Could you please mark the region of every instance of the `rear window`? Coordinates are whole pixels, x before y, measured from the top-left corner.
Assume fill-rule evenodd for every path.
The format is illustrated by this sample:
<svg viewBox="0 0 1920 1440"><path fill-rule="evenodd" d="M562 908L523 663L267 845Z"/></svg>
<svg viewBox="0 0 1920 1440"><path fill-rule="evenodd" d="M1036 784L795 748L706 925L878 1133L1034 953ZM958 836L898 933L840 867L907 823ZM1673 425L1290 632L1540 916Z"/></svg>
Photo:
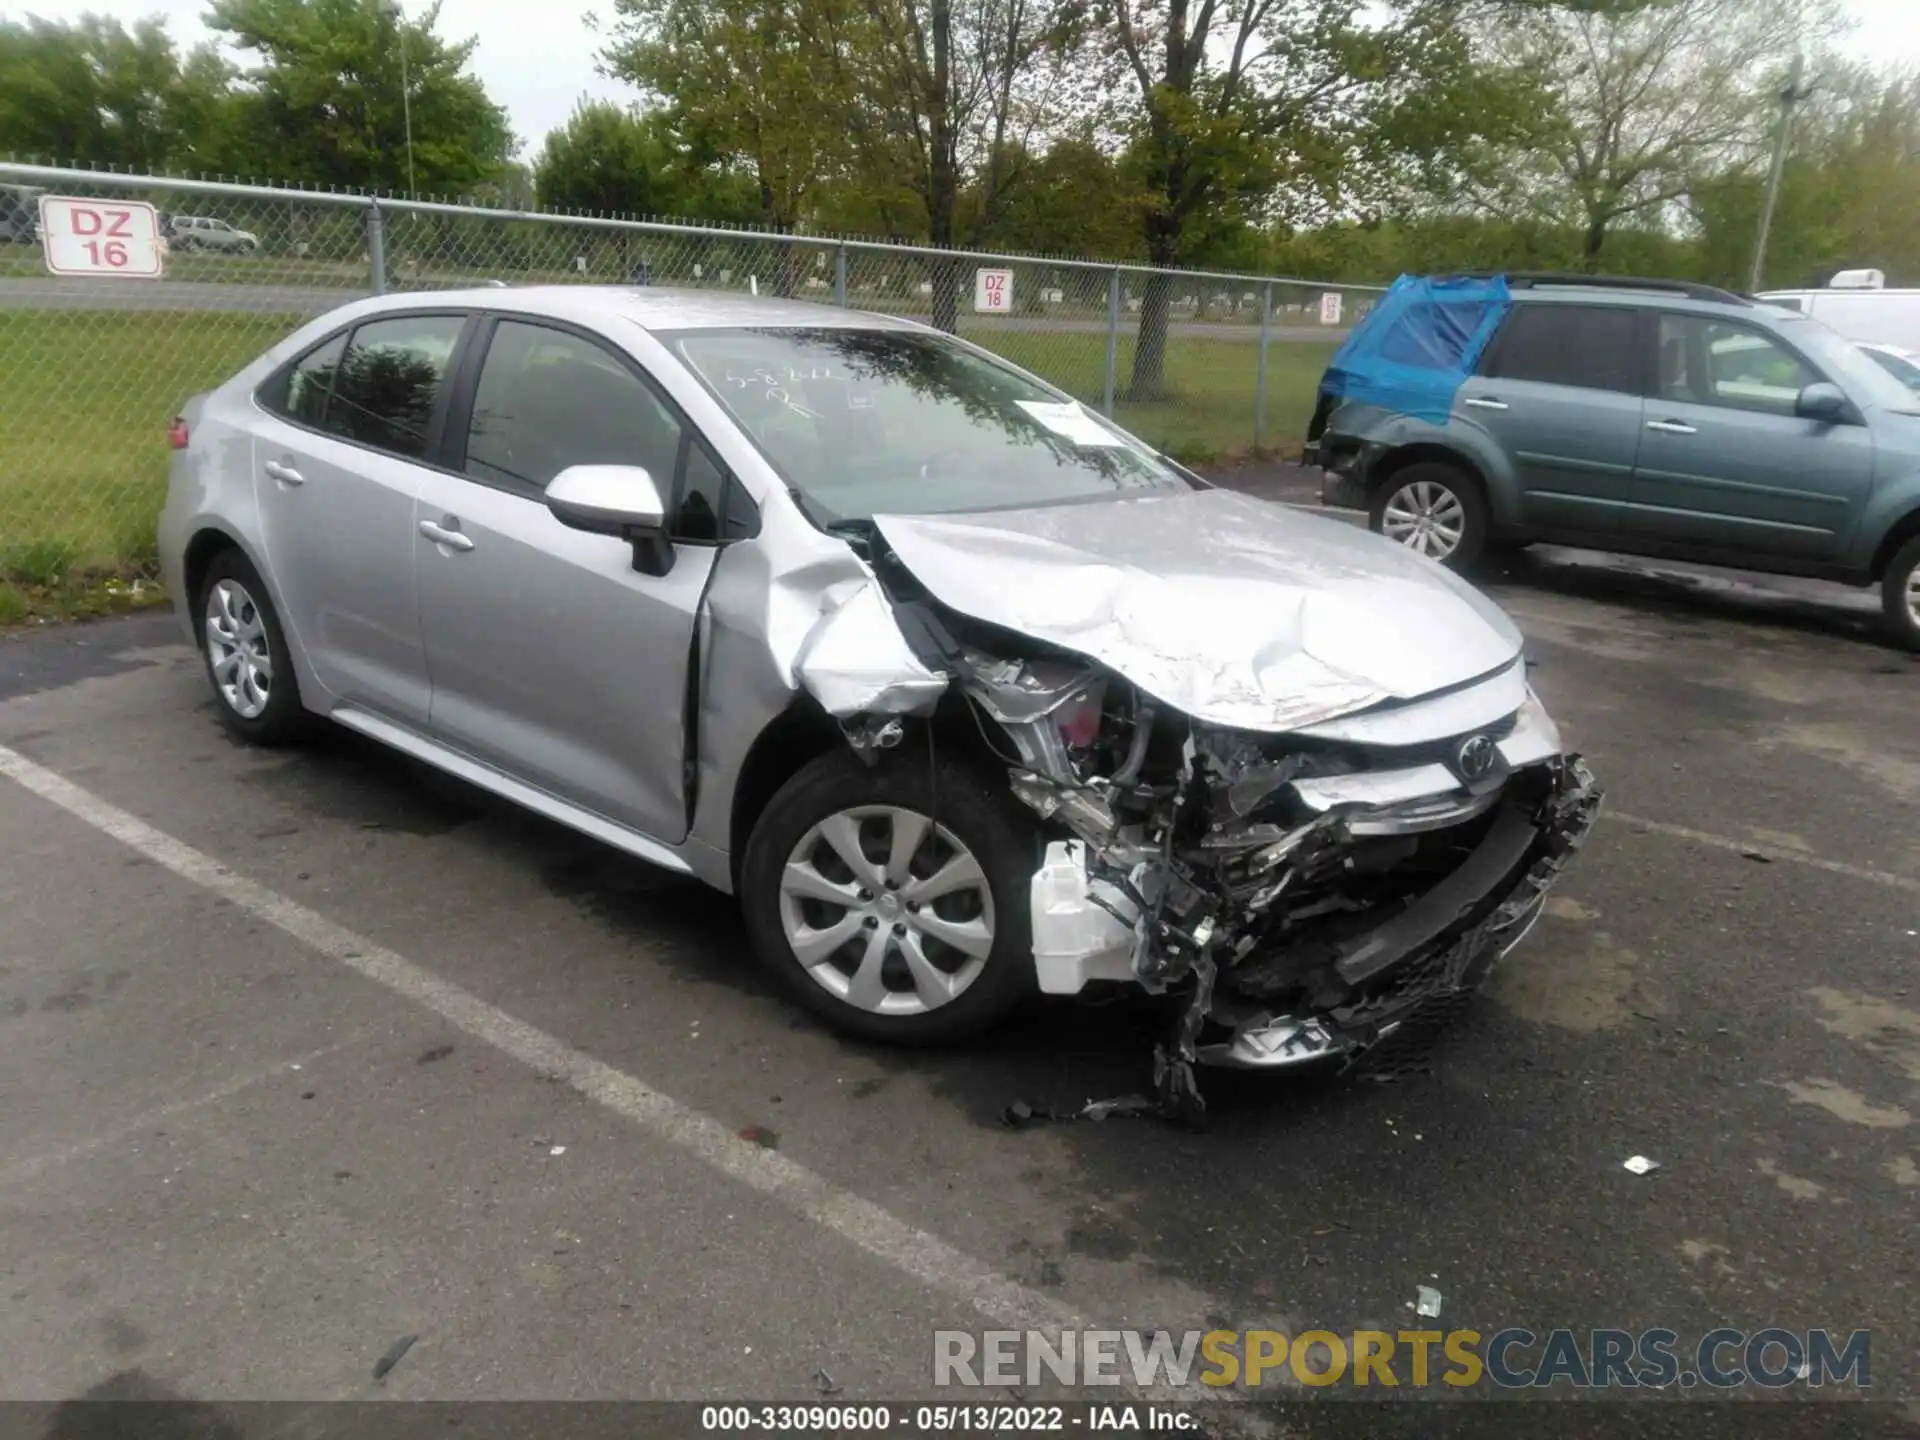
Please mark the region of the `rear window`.
<svg viewBox="0 0 1920 1440"><path fill-rule="evenodd" d="M1459 371L1475 337L1491 308L1489 301L1462 301L1453 303L1428 302L1411 305L1382 340L1379 353L1383 361L1437 371Z"/></svg>
<svg viewBox="0 0 1920 1440"><path fill-rule="evenodd" d="M1490 377L1634 394L1640 389L1636 359L1639 312L1630 308L1549 304L1517 304L1488 352L1484 373Z"/></svg>

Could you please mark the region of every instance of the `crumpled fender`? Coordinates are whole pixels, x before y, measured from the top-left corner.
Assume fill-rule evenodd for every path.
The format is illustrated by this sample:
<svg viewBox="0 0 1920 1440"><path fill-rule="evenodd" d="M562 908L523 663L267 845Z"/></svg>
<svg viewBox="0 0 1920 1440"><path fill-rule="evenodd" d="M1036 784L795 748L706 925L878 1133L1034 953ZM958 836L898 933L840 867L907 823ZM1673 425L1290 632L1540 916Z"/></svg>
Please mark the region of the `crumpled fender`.
<svg viewBox="0 0 1920 1440"><path fill-rule="evenodd" d="M861 714L898 715L930 712L949 682L947 675L929 669L910 648L876 579L869 577L835 586L826 595L827 608L801 644L793 664L793 682L813 696L830 715L842 720Z"/></svg>

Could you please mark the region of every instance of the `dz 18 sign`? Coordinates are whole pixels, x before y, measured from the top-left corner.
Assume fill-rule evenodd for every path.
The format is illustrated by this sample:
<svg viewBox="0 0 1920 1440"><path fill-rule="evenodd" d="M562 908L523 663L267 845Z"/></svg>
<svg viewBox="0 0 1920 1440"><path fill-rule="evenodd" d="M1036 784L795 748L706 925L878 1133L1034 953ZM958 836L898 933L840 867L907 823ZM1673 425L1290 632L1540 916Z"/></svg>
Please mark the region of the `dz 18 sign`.
<svg viewBox="0 0 1920 1440"><path fill-rule="evenodd" d="M1013 284L1013 272L1009 270L981 269L976 271L976 285L974 307L977 312L1010 312L1011 308Z"/></svg>
<svg viewBox="0 0 1920 1440"><path fill-rule="evenodd" d="M44 196L39 199L40 227L47 268L52 274L152 278L162 274L162 257L156 213L150 203Z"/></svg>

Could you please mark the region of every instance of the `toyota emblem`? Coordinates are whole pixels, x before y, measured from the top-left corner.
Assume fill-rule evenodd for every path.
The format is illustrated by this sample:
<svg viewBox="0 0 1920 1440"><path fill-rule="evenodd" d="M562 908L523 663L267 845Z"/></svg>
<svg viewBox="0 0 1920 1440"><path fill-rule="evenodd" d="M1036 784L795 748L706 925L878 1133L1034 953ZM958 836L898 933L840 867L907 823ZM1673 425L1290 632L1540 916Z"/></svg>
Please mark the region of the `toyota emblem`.
<svg viewBox="0 0 1920 1440"><path fill-rule="evenodd" d="M1487 777L1494 767L1499 754L1494 741L1489 735L1479 734L1462 741L1457 753L1457 767L1461 775L1470 782Z"/></svg>

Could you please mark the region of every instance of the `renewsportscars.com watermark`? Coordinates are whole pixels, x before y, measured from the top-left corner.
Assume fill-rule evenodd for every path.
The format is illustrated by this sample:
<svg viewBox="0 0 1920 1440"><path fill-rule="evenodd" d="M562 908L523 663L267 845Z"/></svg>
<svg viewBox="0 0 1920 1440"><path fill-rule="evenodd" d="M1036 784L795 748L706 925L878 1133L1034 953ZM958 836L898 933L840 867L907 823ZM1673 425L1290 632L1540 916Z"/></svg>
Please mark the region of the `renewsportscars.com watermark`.
<svg viewBox="0 0 1920 1440"><path fill-rule="evenodd" d="M933 1381L939 1387L1126 1385L1137 1389L1282 1385L1400 1388L1492 1386L1508 1390L1572 1389L1848 1387L1865 1390L1871 1384L1869 1331L1715 1329L1687 1346L1675 1330L1557 1329L1543 1333L1513 1327L1486 1335L1474 1330L1238 1331L1143 1332L1136 1330L933 1332Z"/></svg>

